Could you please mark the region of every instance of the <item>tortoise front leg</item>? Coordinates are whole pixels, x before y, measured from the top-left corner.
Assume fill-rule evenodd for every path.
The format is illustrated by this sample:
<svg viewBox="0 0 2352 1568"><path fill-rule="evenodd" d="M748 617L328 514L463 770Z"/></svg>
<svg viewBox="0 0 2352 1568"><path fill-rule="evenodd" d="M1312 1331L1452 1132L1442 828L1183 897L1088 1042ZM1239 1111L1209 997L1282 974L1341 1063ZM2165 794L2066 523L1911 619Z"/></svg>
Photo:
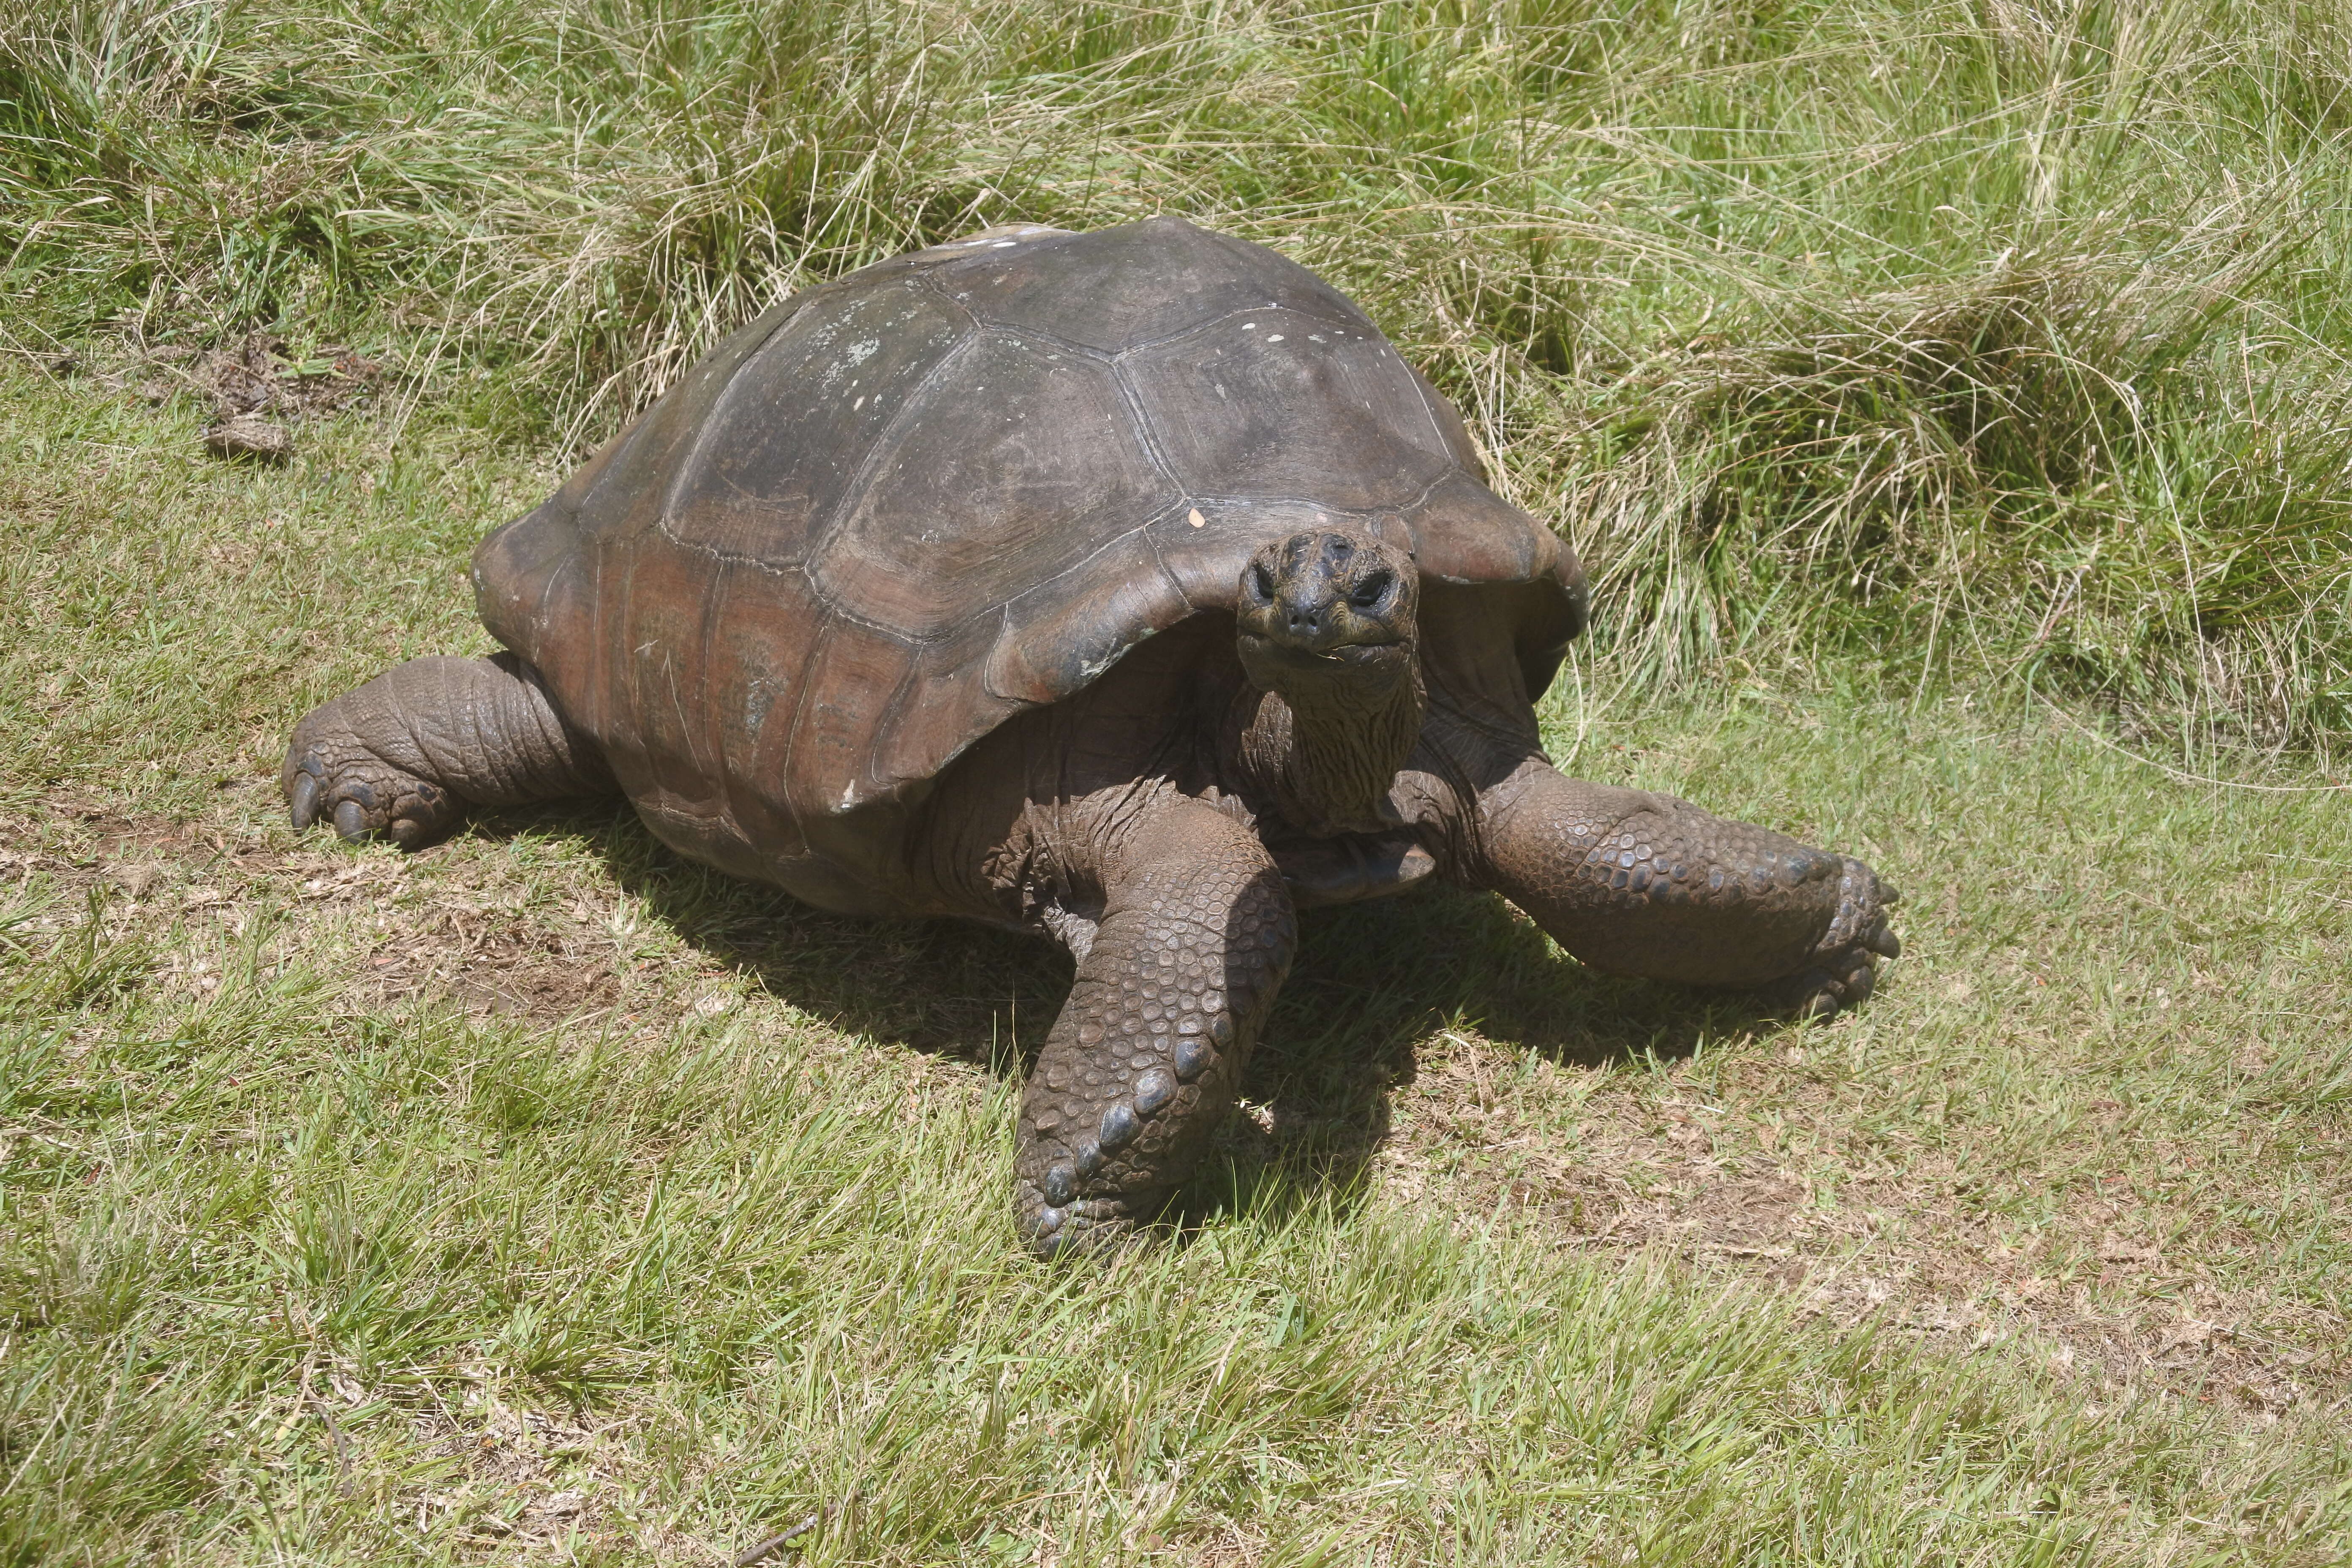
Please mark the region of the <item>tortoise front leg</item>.
<svg viewBox="0 0 2352 1568"><path fill-rule="evenodd" d="M1024 1241L1040 1258L1107 1247L1150 1215L1196 1167L1215 1128L1231 1109L1242 1068L1292 960L1297 932L1291 900L1271 856L1250 829L1199 801L1181 798L1155 807L1114 846L1097 851L1106 905L1068 996L1024 1089L1016 1161L1016 1224Z"/></svg>
<svg viewBox="0 0 2352 1568"><path fill-rule="evenodd" d="M1878 961L1900 953L1885 912L1897 895L1859 859L1813 848L1767 828L1719 818L1674 796L1570 780L1536 757L1482 796L1486 884L1500 891L1579 960L1605 971L1691 984L1756 989L1796 1011L1819 1016L1869 995Z"/></svg>

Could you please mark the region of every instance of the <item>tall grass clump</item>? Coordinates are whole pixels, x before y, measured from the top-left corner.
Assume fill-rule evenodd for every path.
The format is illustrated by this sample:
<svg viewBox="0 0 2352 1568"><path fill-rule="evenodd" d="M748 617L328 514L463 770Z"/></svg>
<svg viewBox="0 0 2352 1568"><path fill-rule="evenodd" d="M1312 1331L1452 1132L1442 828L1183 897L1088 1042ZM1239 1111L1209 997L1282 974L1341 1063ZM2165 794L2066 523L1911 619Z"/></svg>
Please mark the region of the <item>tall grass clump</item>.
<svg viewBox="0 0 2352 1568"><path fill-rule="evenodd" d="M467 0L5 1L0 16L0 281L12 345L46 353L99 332L205 342L260 325L299 340L363 339L394 355L411 392L500 437L576 447L612 430L736 322L803 285L990 221L1101 226L1168 210L1274 245L1345 285L1470 413L1503 489L1557 521L1588 557L1601 590L1598 649L1621 679L1664 687L1706 673L1861 649L1889 676L2041 683L2191 740L2335 746L2352 727L2352 487L2346 435L2347 106L2352 8L2297 0L1798 0L1762 8L1714 0L1018 2L1003 0L609 0L496 8Z"/></svg>

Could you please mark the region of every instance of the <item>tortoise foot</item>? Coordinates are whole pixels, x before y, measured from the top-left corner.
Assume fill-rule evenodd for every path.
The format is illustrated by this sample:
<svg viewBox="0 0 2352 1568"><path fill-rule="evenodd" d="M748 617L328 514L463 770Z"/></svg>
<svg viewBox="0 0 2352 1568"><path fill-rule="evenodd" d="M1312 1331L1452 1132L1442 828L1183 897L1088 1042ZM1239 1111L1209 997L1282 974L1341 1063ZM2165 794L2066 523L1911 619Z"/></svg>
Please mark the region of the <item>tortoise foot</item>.
<svg viewBox="0 0 2352 1568"><path fill-rule="evenodd" d="M557 713L536 670L509 652L479 659L432 656L408 661L314 710L294 730L280 777L290 816L298 830L325 819L349 842L383 837L408 850L423 847L452 831L470 805L499 806L611 792L616 785L598 749Z"/></svg>
<svg viewBox="0 0 2352 1568"><path fill-rule="evenodd" d="M1016 1184L1016 1229L1029 1253L1045 1262L1093 1258L1106 1262L1140 1242L1142 1223L1163 1205L1171 1189L1159 1189L1144 1194L1117 1194L1074 1198L1056 1205L1032 1182L1024 1177Z"/></svg>
<svg viewBox="0 0 2352 1568"><path fill-rule="evenodd" d="M466 804L442 785L382 760L337 723L336 703L330 703L303 721L292 738L282 780L292 826L301 831L322 820L331 823L342 840L356 843L383 838L410 850L425 847L450 832L466 810Z"/></svg>
<svg viewBox="0 0 2352 1568"><path fill-rule="evenodd" d="M1759 990L1777 1010L1802 1017L1826 1017L1865 1000L1874 989L1877 964L1899 957L1902 944L1889 924L1887 910L1899 901L1900 894L1861 861L1844 857L1837 911L1828 932L1801 969Z"/></svg>

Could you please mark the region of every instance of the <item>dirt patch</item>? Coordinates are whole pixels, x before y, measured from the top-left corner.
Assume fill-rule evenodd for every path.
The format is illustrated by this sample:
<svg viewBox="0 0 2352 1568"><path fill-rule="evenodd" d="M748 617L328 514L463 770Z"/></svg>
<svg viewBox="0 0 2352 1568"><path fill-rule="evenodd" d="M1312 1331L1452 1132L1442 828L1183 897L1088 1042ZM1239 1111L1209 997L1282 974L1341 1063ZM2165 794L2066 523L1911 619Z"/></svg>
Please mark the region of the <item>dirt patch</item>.
<svg viewBox="0 0 2352 1568"><path fill-rule="evenodd" d="M1790 1142L1812 1139L1798 1093L1780 1096L1797 1112L1785 1122L1759 1121L1738 1109L1635 1089L1559 1085L1564 1126L1529 1126L1527 1103L1500 1084L1517 1064L1484 1042L1452 1036L1425 1054L1371 1163L1384 1182L1469 1213L1511 1210L1578 1250L1668 1251L1704 1269L1763 1280L1801 1296L1803 1311L1850 1326L1872 1320L1948 1351L1970 1352L2002 1343L2045 1359L2051 1371L2112 1389L2155 1388L2205 1404L2223 1402L2264 1421L2313 1400L2331 1405L2352 1395L2344 1323L2315 1307L2221 1284L2205 1265L2135 1232L2125 1203L2091 1194L2063 1205L2059 1218L2020 1242L1957 1199L1969 1179L1953 1158L1925 1160L1901 1172L1864 1167L1826 1187L1785 1157Z"/></svg>
<svg viewBox="0 0 2352 1568"><path fill-rule="evenodd" d="M417 1001L455 1003L472 1013L567 1023L614 1007L626 990L598 911L584 905L526 914L501 904L501 890L476 876L462 856L437 851L403 858L329 849L287 849L236 838L213 823L126 816L79 796L56 796L33 817L0 816L0 887L37 878L58 895L29 923L35 931L58 930L88 919L86 900L98 899L109 927L177 918L234 936L244 934L257 903L336 917L346 925L363 915L342 1006L355 1014ZM175 954L162 972L166 985L207 992L219 984L218 953L199 950ZM299 931L282 940L300 946Z"/></svg>
<svg viewBox="0 0 2352 1568"><path fill-rule="evenodd" d="M564 1415L510 1405L484 1369L478 1381L406 1384L370 1391L347 1369L313 1376L294 1416L312 1423L335 1458L346 1489L355 1484L352 1450L372 1447L389 1423L409 1453L403 1469L430 1478L401 1488L397 1515L424 1533L448 1530L467 1548L505 1555L543 1550L568 1555L591 1542L609 1547L619 1542L610 1513L615 1479L624 1467L611 1441L625 1422L594 1423L576 1409Z"/></svg>
<svg viewBox="0 0 2352 1568"><path fill-rule="evenodd" d="M583 933L500 919L476 907L442 910L425 922L404 922L397 935L381 942L365 960L349 997L363 1010L420 998L451 1000L474 1014L572 1023L609 1012L622 1001L626 987L611 968L610 953L589 952Z"/></svg>
<svg viewBox="0 0 2352 1568"><path fill-rule="evenodd" d="M209 410L206 447L216 456L280 460L292 452L293 427L305 418L334 413L371 397L386 379L383 365L346 346L331 343L299 351L283 336L255 331L226 344L202 349L182 344L128 342L118 347L97 343L52 363L53 374L72 374L88 370L98 385L159 405L176 395L193 395Z"/></svg>

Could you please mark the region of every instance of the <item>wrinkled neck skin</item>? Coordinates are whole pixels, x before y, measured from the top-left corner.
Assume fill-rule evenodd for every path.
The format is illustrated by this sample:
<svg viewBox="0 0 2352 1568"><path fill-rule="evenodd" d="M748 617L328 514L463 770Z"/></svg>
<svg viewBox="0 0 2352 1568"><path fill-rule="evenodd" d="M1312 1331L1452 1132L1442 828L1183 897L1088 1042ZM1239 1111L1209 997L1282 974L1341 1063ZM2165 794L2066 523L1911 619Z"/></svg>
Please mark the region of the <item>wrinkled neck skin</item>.
<svg viewBox="0 0 2352 1568"><path fill-rule="evenodd" d="M1391 798L1391 786L1420 739L1427 705L1417 651L1409 642L1378 668L1250 669L1251 683L1237 694L1228 731L1233 765L1250 793L1271 804L1285 826L1310 837L1382 832L1402 825Z"/></svg>

